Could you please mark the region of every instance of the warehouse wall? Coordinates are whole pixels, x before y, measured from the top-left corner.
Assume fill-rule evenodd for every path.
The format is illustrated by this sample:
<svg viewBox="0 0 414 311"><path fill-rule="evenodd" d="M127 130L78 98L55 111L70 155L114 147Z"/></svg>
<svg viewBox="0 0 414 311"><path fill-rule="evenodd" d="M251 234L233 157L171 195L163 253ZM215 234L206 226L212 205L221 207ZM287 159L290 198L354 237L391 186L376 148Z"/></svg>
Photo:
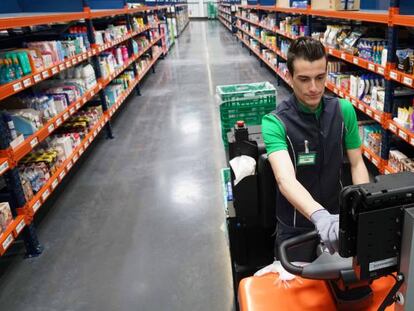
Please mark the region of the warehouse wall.
<svg viewBox="0 0 414 311"><path fill-rule="evenodd" d="M207 5L209 1L205 0L189 0L188 3L189 17L202 18L207 17ZM213 1L211 2L217 3L217 1Z"/></svg>

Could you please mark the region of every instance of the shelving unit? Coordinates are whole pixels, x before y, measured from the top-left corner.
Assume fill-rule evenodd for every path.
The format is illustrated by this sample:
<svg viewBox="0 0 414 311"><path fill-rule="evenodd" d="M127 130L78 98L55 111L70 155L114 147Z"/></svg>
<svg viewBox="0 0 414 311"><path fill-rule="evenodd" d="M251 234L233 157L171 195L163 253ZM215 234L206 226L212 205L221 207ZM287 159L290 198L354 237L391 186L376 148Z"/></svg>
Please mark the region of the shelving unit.
<svg viewBox="0 0 414 311"><path fill-rule="evenodd" d="M42 251L42 247L38 241L33 223L35 215L103 129L105 128L108 137L112 138L111 119L130 94L134 91L139 95L139 84L151 69L154 73L155 64L167 51L161 47L161 42L165 40L164 33L159 35L151 40L148 45L137 54L130 53L132 56L119 67L108 77L101 77L99 68L95 58L101 53L110 48L122 43L128 45L130 40L138 35L145 35L149 41L149 30L156 29L160 33L158 24L149 24L147 16L152 14L165 15L170 6L160 6L148 7L144 6L139 8L110 10L91 10L87 8L81 13L14 14L9 16L0 15L0 29L8 29L53 23L72 22L84 21L89 30L88 34L91 47L88 51L74 56L41 71L36 72L4 85L0 85L0 100L13 96L82 62L90 60L95 70L97 81L96 85L71 104L63 111L43 125L38 131L12 147L10 146L10 139L6 134L1 135L0 140L2 148L0 152L0 174L3 175L11 191L8 198L14 219L5 231L0 236L0 256L4 254L16 238L21 234L25 242L27 255L31 257L39 255ZM92 99L95 95L99 95L103 113L99 120L85 136L80 144L75 148L70 156L58 167L39 191L27 203L24 196L19 174L16 168L20 160L28 154L63 124L70 116L74 114ZM101 45L94 44L93 28L94 21L114 17L125 18L129 32L117 40ZM110 106L102 92L116 77L132 66L136 78L129 84L127 89L119 96L114 104ZM147 25L136 31L132 31L129 17L140 13ZM136 64L142 56L151 54L151 60L146 67L139 70ZM0 125L3 133L8 129L4 121L0 119ZM158 46L157 52L153 53L153 46ZM177 7L186 7L177 3Z"/></svg>
<svg viewBox="0 0 414 311"><path fill-rule="evenodd" d="M179 4L175 4L170 6L168 9L169 16L173 19L173 22L172 22L174 30L175 38L178 38L187 26L189 23L188 4L186 3L181 3Z"/></svg>
<svg viewBox="0 0 414 311"><path fill-rule="evenodd" d="M234 33L236 32L236 28L234 26L236 19L235 15L236 11L236 5L234 4L227 3L221 2L223 3L218 3L218 18L221 23L231 32Z"/></svg>
<svg viewBox="0 0 414 311"><path fill-rule="evenodd" d="M414 89L414 75L401 72L395 69L395 56L397 33L398 26L414 27L414 16L399 15L394 1L391 1L391 6L388 11L334 11L312 10L309 0L307 9L293 8L282 8L275 6L245 5L239 5L235 16L241 24L245 23L277 35L277 45L281 38L296 39L298 36L287 33L279 29L280 14L305 16L307 28L312 29L313 19L317 17L331 20L335 19L383 24L387 29L389 43L387 63L385 66L371 62L343 51L326 46L327 54L331 56L372 72L384 77L386 81L386 94L384 106L384 111L378 111L363 101L351 96L348 92L328 82L325 87L341 98L347 98L356 108L367 116L381 125L382 129L382 144L380 157L366 148L363 149L363 153L378 169L380 173L394 173L388 165L388 156L390 148L390 141L391 135L396 135L414 147L414 133L398 124L392 120L393 94L396 85L400 84ZM287 59L277 46L273 46L238 25L236 27L239 32L257 41L260 46L276 53L276 64ZM274 13L276 26L272 28L242 16L242 11L253 11L259 14ZM238 39L254 53L259 59L276 73L279 79L287 83L286 78L276 65L266 59L261 52L261 48L255 49L238 34Z"/></svg>

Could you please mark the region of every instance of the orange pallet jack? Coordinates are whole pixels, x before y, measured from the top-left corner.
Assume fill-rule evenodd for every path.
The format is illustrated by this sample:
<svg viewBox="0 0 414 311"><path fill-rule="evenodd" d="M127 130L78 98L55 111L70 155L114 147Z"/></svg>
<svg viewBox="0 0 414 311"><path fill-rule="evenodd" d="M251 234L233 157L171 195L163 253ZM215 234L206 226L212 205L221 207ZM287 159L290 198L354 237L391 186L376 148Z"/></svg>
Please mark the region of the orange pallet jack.
<svg viewBox="0 0 414 311"><path fill-rule="evenodd" d="M271 274L261 277L252 277L242 280L239 287L239 306L241 311L286 311L307 310L312 311L351 310L414 310L414 293L413 289L414 265L414 173L402 173L377 177L375 183L347 187L340 194L340 221L339 252L332 255L323 251L321 247L316 248L316 258L310 264L303 266L296 265L289 260L289 250L298 247L306 247L306 243L318 241L319 237L316 231L310 232L285 241L279 247L280 262L287 271L297 276L288 287L274 285L278 278L278 274Z"/></svg>

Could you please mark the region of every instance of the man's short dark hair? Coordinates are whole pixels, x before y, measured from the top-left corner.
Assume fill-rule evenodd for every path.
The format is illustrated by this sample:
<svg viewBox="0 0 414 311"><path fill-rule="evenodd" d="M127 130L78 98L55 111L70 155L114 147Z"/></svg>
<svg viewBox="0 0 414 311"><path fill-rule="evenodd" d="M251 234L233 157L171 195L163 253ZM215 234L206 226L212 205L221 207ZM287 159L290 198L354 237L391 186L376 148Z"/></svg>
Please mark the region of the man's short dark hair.
<svg viewBox="0 0 414 311"><path fill-rule="evenodd" d="M287 66L290 73L293 77L294 69L293 63L295 59L301 58L307 61L312 62L324 58L327 60L327 57L325 49L322 43L319 41L310 37L300 37L299 39L293 40L288 51L287 60Z"/></svg>

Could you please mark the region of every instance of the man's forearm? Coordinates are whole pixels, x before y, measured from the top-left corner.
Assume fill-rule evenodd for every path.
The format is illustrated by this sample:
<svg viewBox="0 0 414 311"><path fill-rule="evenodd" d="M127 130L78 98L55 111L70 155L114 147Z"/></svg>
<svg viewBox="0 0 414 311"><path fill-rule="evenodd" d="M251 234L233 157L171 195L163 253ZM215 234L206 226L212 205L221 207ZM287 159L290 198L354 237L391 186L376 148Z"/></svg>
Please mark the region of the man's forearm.
<svg viewBox="0 0 414 311"><path fill-rule="evenodd" d="M316 202L307 190L303 187L304 186L295 179L290 178L285 180L280 180L278 183L279 189L283 196L303 215L310 220L310 216L316 211L324 207L317 202Z"/></svg>
<svg viewBox="0 0 414 311"><path fill-rule="evenodd" d="M366 167L365 164L361 158L361 162L360 160L357 165L351 166L351 169L352 181L354 185L366 183L369 183L369 175Z"/></svg>

